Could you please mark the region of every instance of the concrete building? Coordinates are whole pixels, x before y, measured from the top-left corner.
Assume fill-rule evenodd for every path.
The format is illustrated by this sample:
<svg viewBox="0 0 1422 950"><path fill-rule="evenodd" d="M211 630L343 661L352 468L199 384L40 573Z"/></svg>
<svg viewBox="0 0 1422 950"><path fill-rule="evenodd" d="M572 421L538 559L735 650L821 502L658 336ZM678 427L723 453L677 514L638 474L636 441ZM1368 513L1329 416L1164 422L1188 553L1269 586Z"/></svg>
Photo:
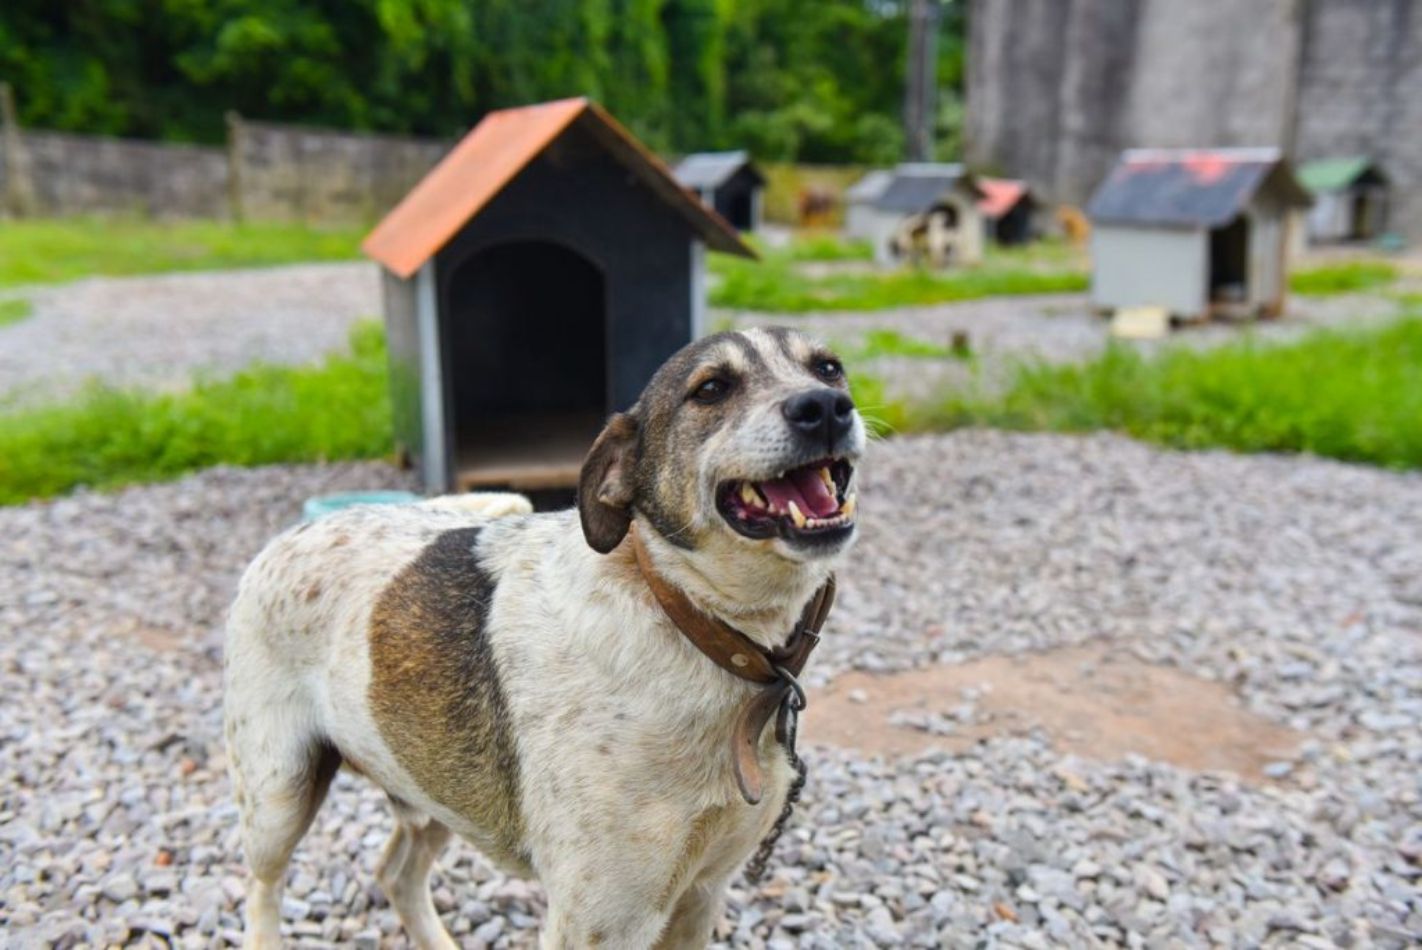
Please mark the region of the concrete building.
<svg viewBox="0 0 1422 950"><path fill-rule="evenodd" d="M1365 157L1338 157L1307 162L1300 167L1299 179L1315 200L1307 218L1309 239L1317 243L1329 243L1372 240L1382 235L1387 226L1389 198L1389 182L1380 169Z"/></svg>
<svg viewBox="0 0 1422 950"><path fill-rule="evenodd" d="M675 166L674 175L683 186L697 193L702 201L739 230L745 232L758 230L762 220L763 191L766 183L765 177L754 165L745 151L691 154Z"/></svg>
<svg viewBox="0 0 1422 950"><path fill-rule="evenodd" d="M1272 145L1296 163L1344 155L1366 155L1386 170L1393 189L1388 228L1422 241L1422 36L1422 5L1410 0L970 0L965 158L973 167L994 168L1027 180L1044 200L1081 206L1124 148Z"/></svg>
<svg viewBox="0 0 1422 950"><path fill-rule="evenodd" d="M363 251L382 266L395 433L399 450L421 473L426 490L438 492L484 486L534 490L573 487L583 456L610 412L629 408L660 363L703 331L705 249L755 257L732 228L677 183L665 165L598 106L582 98L492 112L407 194L363 242Z"/></svg>
<svg viewBox="0 0 1422 950"><path fill-rule="evenodd" d="M1179 318L1275 316L1282 311L1287 284L1289 230L1310 199L1276 149L1211 149L1207 150L1133 150L1125 152L1092 197L1087 209L1091 219L1092 299L1098 310L1156 306Z"/></svg>

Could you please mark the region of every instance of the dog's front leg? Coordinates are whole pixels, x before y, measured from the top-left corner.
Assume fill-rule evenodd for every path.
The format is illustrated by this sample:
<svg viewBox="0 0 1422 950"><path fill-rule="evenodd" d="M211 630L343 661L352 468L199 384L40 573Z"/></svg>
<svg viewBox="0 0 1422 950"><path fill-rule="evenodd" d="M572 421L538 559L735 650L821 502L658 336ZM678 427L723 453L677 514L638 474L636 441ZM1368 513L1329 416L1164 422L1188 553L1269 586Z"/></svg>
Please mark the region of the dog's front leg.
<svg viewBox="0 0 1422 950"><path fill-rule="evenodd" d="M715 881L698 882L687 889L680 898L656 946L657 950L701 950L708 945L723 906L727 881L723 878Z"/></svg>
<svg viewBox="0 0 1422 950"><path fill-rule="evenodd" d="M645 902L617 901L622 906L610 907L600 900L597 908L563 905L551 896L540 943L541 950L582 950L594 947L604 950L646 950L655 944L666 923L666 913L652 910Z"/></svg>

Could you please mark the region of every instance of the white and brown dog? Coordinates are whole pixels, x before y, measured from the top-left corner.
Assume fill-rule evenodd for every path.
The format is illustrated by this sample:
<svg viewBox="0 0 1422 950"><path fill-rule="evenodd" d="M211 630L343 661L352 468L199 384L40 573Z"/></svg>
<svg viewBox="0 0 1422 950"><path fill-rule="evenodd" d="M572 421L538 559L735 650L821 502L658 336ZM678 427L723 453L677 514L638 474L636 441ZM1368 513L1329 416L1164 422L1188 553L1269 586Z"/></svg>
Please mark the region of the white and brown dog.
<svg viewBox="0 0 1422 950"><path fill-rule="evenodd" d="M540 880L549 895L544 947L701 947L710 939L728 881L775 823L795 773L771 731L755 732L749 755L763 779L763 794L751 795L727 750L758 687L708 659L659 601L667 589L772 656L854 538L855 465L866 434L835 355L792 330L768 329L714 335L680 350L658 371L632 410L612 417L583 464L578 511L500 517L437 504L356 509L292 529L271 542L248 568L231 612L226 651L226 736L251 884L247 900L247 943L278 944L280 891L287 863L342 764L379 784L390 796L397 821L378 878L412 939L422 947L454 947L435 914L427 885L432 863L453 832L472 842L501 869Z"/></svg>

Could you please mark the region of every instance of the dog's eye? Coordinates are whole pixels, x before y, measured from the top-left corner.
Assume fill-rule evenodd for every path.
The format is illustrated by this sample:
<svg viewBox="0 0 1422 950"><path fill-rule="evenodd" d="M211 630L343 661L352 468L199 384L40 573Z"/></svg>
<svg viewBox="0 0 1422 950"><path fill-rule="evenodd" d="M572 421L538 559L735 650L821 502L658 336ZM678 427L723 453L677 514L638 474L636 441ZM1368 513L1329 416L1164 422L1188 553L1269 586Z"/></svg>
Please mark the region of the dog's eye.
<svg viewBox="0 0 1422 950"><path fill-rule="evenodd" d="M731 390L731 382L719 377L714 377L703 382L692 391L691 398L699 403L708 405L721 401Z"/></svg>
<svg viewBox="0 0 1422 950"><path fill-rule="evenodd" d="M814 366L814 373L824 381L831 382L840 380L844 374L842 364L837 360L829 358L817 360Z"/></svg>

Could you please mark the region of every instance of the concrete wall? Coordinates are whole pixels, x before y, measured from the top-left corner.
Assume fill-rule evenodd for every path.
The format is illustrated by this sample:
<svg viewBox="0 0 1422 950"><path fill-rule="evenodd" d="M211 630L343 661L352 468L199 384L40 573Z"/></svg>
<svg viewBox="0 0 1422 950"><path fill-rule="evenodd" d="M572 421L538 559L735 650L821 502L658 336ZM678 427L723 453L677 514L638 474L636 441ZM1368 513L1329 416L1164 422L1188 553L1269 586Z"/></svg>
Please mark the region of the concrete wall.
<svg viewBox="0 0 1422 950"><path fill-rule="evenodd" d="M965 158L977 168L1027 179L1050 200L1082 205L1120 150L1127 147L1270 145L1286 149L1298 160L1359 152L1379 160L1397 187L1393 226L1422 240L1422 9L1409 0L970 0Z"/></svg>
<svg viewBox="0 0 1422 950"><path fill-rule="evenodd" d="M243 121L231 131L231 151L237 175L241 215L252 219L358 223L374 221L391 208L450 149L452 142L342 133L325 130Z"/></svg>
<svg viewBox="0 0 1422 950"><path fill-rule="evenodd" d="M42 216L63 216L96 213L131 213L161 217L221 217L228 212L228 162L222 148L166 144L47 132L25 132L18 136L20 147L18 162L8 148L0 148L0 194L5 194L11 176L21 173L27 213Z"/></svg>
<svg viewBox="0 0 1422 950"><path fill-rule="evenodd" d="M237 216L257 220L300 220L322 224L358 224L372 222L395 204L448 150L450 142L363 135L242 121L231 123L226 147L195 146L27 130L0 138L0 196L23 195L18 209L0 200L0 213L52 216L120 213L167 217L217 218Z"/></svg>

